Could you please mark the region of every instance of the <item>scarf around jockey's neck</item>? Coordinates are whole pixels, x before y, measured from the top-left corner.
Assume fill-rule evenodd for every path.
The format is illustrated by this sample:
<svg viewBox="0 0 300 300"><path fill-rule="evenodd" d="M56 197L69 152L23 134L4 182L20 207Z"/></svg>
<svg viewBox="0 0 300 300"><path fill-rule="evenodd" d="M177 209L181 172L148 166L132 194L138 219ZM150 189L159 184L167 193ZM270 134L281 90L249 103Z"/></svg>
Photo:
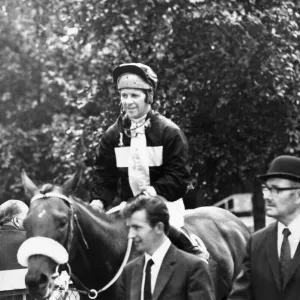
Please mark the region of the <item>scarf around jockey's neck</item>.
<svg viewBox="0 0 300 300"><path fill-rule="evenodd" d="M119 133L119 141L118 146L123 147L124 145L123 139L123 135L125 135L130 138L134 135L135 135L135 128L139 127L140 126L136 123L143 125L140 127L144 127L141 129L146 131L150 130L151 126L151 120L154 113L151 109L147 114L138 119L130 119L128 115L126 114L120 115L117 121L117 126ZM132 128L133 130L130 129Z"/></svg>
<svg viewBox="0 0 300 300"><path fill-rule="evenodd" d="M135 123L136 125L140 125L146 120L147 114L147 113L141 117L137 119L133 119L128 117L130 119L131 123Z"/></svg>
<svg viewBox="0 0 300 300"><path fill-rule="evenodd" d="M131 123L130 130L131 133L131 137L135 137L138 133L145 134L145 130L146 120L147 114L145 114L145 115L138 119L130 119Z"/></svg>

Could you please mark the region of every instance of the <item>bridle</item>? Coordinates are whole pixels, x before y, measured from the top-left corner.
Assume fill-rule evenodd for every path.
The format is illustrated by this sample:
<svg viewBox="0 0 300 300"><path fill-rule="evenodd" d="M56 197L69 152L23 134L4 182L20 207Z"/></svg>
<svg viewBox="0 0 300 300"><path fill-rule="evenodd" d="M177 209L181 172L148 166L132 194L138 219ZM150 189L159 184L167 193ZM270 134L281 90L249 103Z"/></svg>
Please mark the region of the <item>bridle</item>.
<svg viewBox="0 0 300 300"><path fill-rule="evenodd" d="M48 193L35 195L31 200L30 203L36 200L48 198L58 198L64 201L68 205L70 212L70 220L68 228L69 228L68 233L68 238L66 248L67 252L70 253L74 235L74 223L75 223L80 232L80 236L83 241L87 250L89 247L79 222L76 212L75 213L72 201L66 196L62 194L53 192ZM76 283L81 286L85 290L76 290L80 293L87 294L90 299L97 299L98 294L108 289L118 279L122 272L128 260L131 251L132 243L132 239L128 239L128 241L126 253L122 263L118 271L115 276L111 280L111 281L102 288L98 290L92 289L87 288L71 271L71 266L67 263L66 264L68 270L70 278ZM60 264L58 264L56 268L55 272L52 276L55 280L59 275L59 270ZM65 288L65 292L68 289L69 283L68 281Z"/></svg>
<svg viewBox="0 0 300 300"><path fill-rule="evenodd" d="M89 249L89 247L84 235L81 227L76 213L74 213L74 209L72 201L66 196L62 194L58 193L50 192L48 193L35 195L31 200L30 203L31 203L36 200L48 198L58 198L64 200L64 202L68 205L70 213L70 217L69 220L70 220L68 228L69 228L67 245L66 246L66 250L70 253L72 243L74 235L74 221L80 232L80 235L87 249Z"/></svg>

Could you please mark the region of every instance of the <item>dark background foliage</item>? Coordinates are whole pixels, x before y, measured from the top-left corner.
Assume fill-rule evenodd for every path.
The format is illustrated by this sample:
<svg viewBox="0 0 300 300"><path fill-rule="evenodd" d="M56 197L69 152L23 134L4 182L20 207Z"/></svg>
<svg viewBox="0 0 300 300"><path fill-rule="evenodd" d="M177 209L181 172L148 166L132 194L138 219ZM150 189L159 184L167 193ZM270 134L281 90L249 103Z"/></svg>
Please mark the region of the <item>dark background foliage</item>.
<svg viewBox="0 0 300 300"><path fill-rule="evenodd" d="M80 162L86 165L81 193L85 196L97 144L103 132L119 114L118 94L112 81L112 69L122 62L142 62L150 65L157 73L160 81L156 97L156 109L172 119L182 127L189 139L194 189L186 197L187 206L209 205L233 193L256 191L256 175L265 172L272 158L283 153L299 155L299 61L300 9L297 1L258 1L155 0L142 1L128 0L75 0L0 0L0 162L0 202L13 198L25 198L19 177L22 167L38 183L54 180L59 183L73 173Z"/></svg>

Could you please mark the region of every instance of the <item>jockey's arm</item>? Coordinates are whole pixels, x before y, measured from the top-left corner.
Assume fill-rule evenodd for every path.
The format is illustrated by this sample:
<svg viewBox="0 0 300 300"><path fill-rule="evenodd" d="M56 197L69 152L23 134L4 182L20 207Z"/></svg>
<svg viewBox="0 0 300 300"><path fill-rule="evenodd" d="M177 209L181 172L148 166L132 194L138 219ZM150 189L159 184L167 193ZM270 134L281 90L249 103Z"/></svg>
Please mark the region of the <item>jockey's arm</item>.
<svg viewBox="0 0 300 300"><path fill-rule="evenodd" d="M164 145L163 146L163 175L152 183L152 188L157 192L155 193L164 197L169 201L175 201L180 198L186 193L188 184L189 184L191 177L189 166L188 157L188 146L186 138L183 133L179 128L170 127L166 129Z"/></svg>
<svg viewBox="0 0 300 300"><path fill-rule="evenodd" d="M100 141L98 152L95 163L93 167L92 179L91 184L91 196L93 200L101 201L101 205L100 202L93 202L98 204L100 206L106 207L111 205L115 197L117 192L118 174L114 150L114 147L108 135L109 131L108 129L108 133L104 133Z"/></svg>

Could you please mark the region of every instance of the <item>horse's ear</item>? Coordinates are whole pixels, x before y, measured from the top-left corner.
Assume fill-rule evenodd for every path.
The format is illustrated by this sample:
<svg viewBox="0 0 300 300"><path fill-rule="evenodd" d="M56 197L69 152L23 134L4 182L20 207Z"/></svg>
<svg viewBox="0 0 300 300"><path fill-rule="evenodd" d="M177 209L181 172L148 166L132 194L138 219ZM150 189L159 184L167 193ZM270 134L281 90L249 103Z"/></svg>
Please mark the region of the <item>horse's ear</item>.
<svg viewBox="0 0 300 300"><path fill-rule="evenodd" d="M27 175L24 169L23 169L21 174L22 182L25 192L25 193L29 198L30 199L36 194L40 191L39 190L38 188L33 182Z"/></svg>
<svg viewBox="0 0 300 300"><path fill-rule="evenodd" d="M62 186L62 187L64 194L68 195L72 193L76 188L81 179L82 174L83 170L83 165L80 165L76 171Z"/></svg>

